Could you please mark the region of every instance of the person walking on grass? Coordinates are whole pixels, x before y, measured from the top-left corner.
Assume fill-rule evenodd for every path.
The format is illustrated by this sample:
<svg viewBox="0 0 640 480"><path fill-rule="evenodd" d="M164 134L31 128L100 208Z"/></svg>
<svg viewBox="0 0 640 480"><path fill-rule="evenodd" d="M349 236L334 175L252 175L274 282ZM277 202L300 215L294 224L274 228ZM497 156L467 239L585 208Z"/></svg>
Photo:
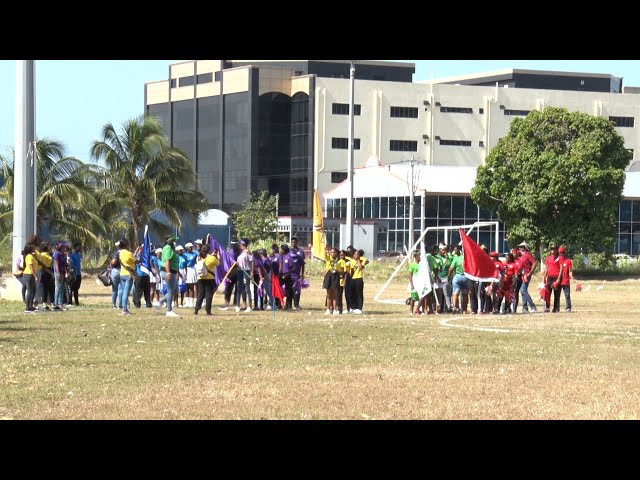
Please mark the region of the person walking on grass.
<svg viewBox="0 0 640 480"><path fill-rule="evenodd" d="M26 304L25 313L34 313L37 311L34 305L34 301L36 294L36 288L39 280L38 275L38 261L36 260L35 249L35 245L31 244L26 244L22 252L24 259L24 269L23 276L25 280L26 288L26 293L25 298Z"/></svg>
<svg viewBox="0 0 640 480"><path fill-rule="evenodd" d="M568 256L566 252L566 248L561 245L558 249L559 254L561 259L563 274L561 279L560 286L564 294L566 305L565 312L570 314L572 306L571 304L570 287L570 282L574 280L573 272L572 267L572 261Z"/></svg>
<svg viewBox="0 0 640 480"><path fill-rule="evenodd" d="M522 283L520 289L520 293L522 297L523 313L529 313L529 308L532 313L536 313L537 309L528 291L528 289L532 275L537 265L537 261L529 251L529 248L526 242L522 242L518 247L520 254L520 263L522 271Z"/></svg>
<svg viewBox="0 0 640 480"><path fill-rule="evenodd" d="M166 237L161 256L161 269L160 274L167 287L167 292L165 295L164 300L157 305L160 308L163 302L167 307L166 316L171 317L181 317L173 311L173 300L178 288L177 283L179 272L179 255L176 251L175 243L177 239L176 235L171 234Z"/></svg>
<svg viewBox="0 0 640 480"><path fill-rule="evenodd" d="M79 291L82 280L81 272L82 252L82 248L80 242L75 242L73 245L72 251L69 255L69 261L73 268L75 277L71 285L69 299L69 304L75 304L75 306L79 306Z"/></svg>
<svg viewBox="0 0 640 480"><path fill-rule="evenodd" d="M325 315L335 315L339 314L337 299L338 288L340 281L340 277L344 270L344 261L340 260L338 249L333 247L329 254L325 254L325 273L322 288L326 290L326 305L327 307Z"/></svg>
<svg viewBox="0 0 640 480"><path fill-rule="evenodd" d="M134 279L137 275L136 266L139 262L135 256L139 254L141 247L137 248L133 254L129 249L129 242L125 239L120 239L120 247L119 258L121 266L121 270L120 274L122 287L121 286L120 303L122 315L129 315L131 314L128 307L128 297L132 288Z"/></svg>
<svg viewBox="0 0 640 480"><path fill-rule="evenodd" d="M220 263L218 250L209 255L209 245L205 244L200 247L198 257L195 264L195 268L198 276L198 297L195 304L194 315L197 315L202 306L205 301L205 311L207 316L212 315L211 308L213 295L216 289L214 270Z"/></svg>
<svg viewBox="0 0 640 480"><path fill-rule="evenodd" d="M121 293L120 280L120 274L121 266L119 258L120 241L116 241L115 246L117 249L115 253L110 262L111 269L110 270L110 275L112 283L112 309L120 309L119 298Z"/></svg>

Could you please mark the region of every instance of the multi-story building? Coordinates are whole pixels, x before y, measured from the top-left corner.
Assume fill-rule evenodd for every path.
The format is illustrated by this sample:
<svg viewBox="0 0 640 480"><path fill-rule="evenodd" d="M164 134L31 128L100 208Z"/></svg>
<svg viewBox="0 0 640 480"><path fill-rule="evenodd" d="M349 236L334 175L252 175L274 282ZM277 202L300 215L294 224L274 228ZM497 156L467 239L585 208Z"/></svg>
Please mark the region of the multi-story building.
<svg viewBox="0 0 640 480"><path fill-rule="evenodd" d="M628 167L623 201L620 205L616 251L640 254L640 164L636 154L640 133L634 121L640 112L640 96L635 88L623 87L621 78L603 74L509 70L413 83L414 64L367 61L357 62L354 95L354 166L361 167L373 156L377 177L355 169L355 217L379 222L377 249L396 250L408 243L408 209L411 187L407 171L410 160L417 160L414 186L414 229L494 219L492 212L481 211L468 197L477 169L496 142L507 133L511 119L552 105L610 118L634 155ZM171 65L168 80L146 84L145 96L146 112L159 116L176 147L182 148L193 160L201 187L214 207L229 211L237 207L254 191L266 190L279 195L280 214L288 218L288 231L301 237L301 244L310 240L312 194L315 187L325 199L326 214L333 242L340 243L334 232L346 213L345 189L336 188L347 178L349 98L349 61L200 61ZM396 180L380 174L378 162L393 176ZM504 249L504 232L500 233L499 244L491 248Z"/></svg>

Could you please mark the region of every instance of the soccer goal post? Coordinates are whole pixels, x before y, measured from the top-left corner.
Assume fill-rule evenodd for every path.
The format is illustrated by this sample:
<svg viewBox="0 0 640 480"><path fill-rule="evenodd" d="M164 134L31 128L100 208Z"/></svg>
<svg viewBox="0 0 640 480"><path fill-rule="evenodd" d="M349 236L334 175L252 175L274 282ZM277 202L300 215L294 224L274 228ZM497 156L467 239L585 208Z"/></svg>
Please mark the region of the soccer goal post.
<svg viewBox="0 0 640 480"><path fill-rule="evenodd" d="M471 224L455 226L427 227L425 229L409 251L392 273L385 283L378 292L374 298L375 302L404 305L407 297L400 299L381 299L382 294L387 288L406 263L411 259L412 253L424 239L427 233L440 231L444 231L444 243L449 244L452 237L452 233L457 231L462 228L467 230L467 235L471 234L473 230L488 226L493 226L495 230L495 243L496 249L499 249L499 221L484 221Z"/></svg>

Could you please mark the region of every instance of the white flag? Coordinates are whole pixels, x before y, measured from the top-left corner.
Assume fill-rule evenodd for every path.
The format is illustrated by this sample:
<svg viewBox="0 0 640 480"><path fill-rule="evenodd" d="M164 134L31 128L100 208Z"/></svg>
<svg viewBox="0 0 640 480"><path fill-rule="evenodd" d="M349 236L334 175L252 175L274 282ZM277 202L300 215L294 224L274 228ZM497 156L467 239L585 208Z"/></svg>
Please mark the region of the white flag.
<svg viewBox="0 0 640 480"><path fill-rule="evenodd" d="M413 278L414 286L418 293L420 300L432 291L431 273L425 250L424 242L421 242L420 249L420 259L418 272Z"/></svg>

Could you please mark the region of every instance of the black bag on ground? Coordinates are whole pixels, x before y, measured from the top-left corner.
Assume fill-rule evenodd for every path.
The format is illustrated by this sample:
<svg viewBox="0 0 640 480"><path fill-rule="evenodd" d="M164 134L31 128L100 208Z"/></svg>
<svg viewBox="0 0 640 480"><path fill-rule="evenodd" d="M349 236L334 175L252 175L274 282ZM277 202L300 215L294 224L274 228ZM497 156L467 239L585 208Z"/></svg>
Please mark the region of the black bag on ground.
<svg viewBox="0 0 640 480"><path fill-rule="evenodd" d="M104 269L98 273L98 279L102 282L104 286L111 286L112 282L110 273L110 269L106 268Z"/></svg>

